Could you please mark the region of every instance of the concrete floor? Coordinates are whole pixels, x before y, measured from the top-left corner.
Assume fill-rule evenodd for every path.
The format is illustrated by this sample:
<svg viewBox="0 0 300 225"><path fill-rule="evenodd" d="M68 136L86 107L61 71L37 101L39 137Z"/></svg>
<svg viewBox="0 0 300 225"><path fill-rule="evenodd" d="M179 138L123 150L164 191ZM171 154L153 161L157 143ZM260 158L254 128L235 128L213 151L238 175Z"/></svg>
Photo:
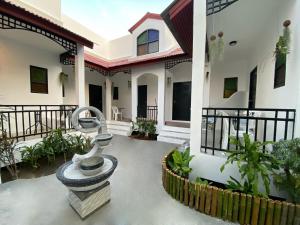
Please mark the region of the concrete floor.
<svg viewBox="0 0 300 225"><path fill-rule="evenodd" d="M104 153L110 154L115 156L119 159L119 164L115 172L111 178L112 196L110 203L109 203L83 221L79 217L69 205L66 197L67 193L67 189L56 179L55 175L35 179L25 180L19 180L0 185L0 225L77 225L81 224L88 225L197 225L230 224L220 220L210 217L184 206L171 198L164 190L161 183L161 160L164 154L172 149L174 145L165 143L134 140L125 137L115 136L112 142L112 146L106 149Z"/></svg>

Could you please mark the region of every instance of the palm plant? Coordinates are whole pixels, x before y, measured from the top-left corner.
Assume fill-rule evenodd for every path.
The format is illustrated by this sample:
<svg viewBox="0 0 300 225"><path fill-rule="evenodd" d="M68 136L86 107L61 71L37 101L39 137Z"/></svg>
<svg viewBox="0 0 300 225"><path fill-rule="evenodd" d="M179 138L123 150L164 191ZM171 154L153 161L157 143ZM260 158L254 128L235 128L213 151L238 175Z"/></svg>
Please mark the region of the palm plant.
<svg viewBox="0 0 300 225"><path fill-rule="evenodd" d="M241 177L241 182L234 178L230 176L231 179L228 181L227 188L256 196L262 196L267 197L270 192L270 174L279 168L278 165L278 161L268 152L263 150L264 146L271 144L271 142L267 142L251 141L248 134L244 133L243 136L243 142L239 139L231 138L231 144L237 146L237 150L232 150L229 154L227 160L220 170L223 172L227 164L231 164L236 163L240 173ZM265 191L260 193L259 189L259 181L261 177Z"/></svg>

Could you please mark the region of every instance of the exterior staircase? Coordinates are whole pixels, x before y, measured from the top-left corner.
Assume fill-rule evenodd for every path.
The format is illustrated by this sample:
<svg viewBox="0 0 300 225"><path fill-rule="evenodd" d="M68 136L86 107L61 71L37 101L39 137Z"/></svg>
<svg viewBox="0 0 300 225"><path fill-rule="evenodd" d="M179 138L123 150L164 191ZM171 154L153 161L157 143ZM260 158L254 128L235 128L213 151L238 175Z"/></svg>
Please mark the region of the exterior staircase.
<svg viewBox="0 0 300 225"><path fill-rule="evenodd" d="M113 134L125 136L130 136L131 132L131 123L129 122L118 121L110 120L111 121L106 121L108 132Z"/></svg>
<svg viewBox="0 0 300 225"><path fill-rule="evenodd" d="M159 133L158 137L157 138L158 141L172 143L181 145L182 144L190 140L190 128L177 127L169 126L163 126Z"/></svg>

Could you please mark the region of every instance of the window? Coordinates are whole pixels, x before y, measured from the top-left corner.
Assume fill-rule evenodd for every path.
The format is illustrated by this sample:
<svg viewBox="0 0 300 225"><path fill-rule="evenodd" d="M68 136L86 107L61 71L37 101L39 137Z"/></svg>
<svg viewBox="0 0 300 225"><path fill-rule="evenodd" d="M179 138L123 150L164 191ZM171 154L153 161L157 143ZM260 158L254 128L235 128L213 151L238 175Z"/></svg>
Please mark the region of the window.
<svg viewBox="0 0 300 225"><path fill-rule="evenodd" d="M285 86L286 70L286 55L282 54L277 54L276 57L275 69L274 82L274 88L278 88L284 86Z"/></svg>
<svg viewBox="0 0 300 225"><path fill-rule="evenodd" d="M35 93L48 94L48 71L47 69L34 66L30 66L30 75L31 89L31 93Z"/></svg>
<svg viewBox="0 0 300 225"><path fill-rule="evenodd" d="M225 78L224 81L224 93L223 97L226 98L228 98L238 90L238 78L236 77L232 77L234 78Z"/></svg>
<svg viewBox="0 0 300 225"><path fill-rule="evenodd" d="M137 54L138 56L147 54L154 53L159 51L159 31L155 30L147 30L137 37Z"/></svg>
<svg viewBox="0 0 300 225"><path fill-rule="evenodd" d="M118 87L114 87L113 90L113 100L118 100Z"/></svg>

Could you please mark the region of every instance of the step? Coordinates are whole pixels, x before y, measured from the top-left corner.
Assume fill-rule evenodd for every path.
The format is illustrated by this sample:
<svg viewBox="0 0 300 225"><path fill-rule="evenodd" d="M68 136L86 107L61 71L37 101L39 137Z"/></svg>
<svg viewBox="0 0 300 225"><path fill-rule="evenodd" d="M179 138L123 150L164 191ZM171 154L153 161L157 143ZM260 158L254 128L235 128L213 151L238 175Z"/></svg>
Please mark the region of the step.
<svg viewBox="0 0 300 225"><path fill-rule="evenodd" d="M162 136L159 135L157 138L157 141L171 143L181 145L187 141L189 140L185 139L177 138L172 137Z"/></svg>
<svg viewBox="0 0 300 225"><path fill-rule="evenodd" d="M168 131L183 133L190 133L190 128L175 127L173 126L163 126L161 129L161 130Z"/></svg>
<svg viewBox="0 0 300 225"><path fill-rule="evenodd" d="M130 136L131 132L131 131L120 130L116 129L108 129L108 132L116 135L126 136Z"/></svg>
<svg viewBox="0 0 300 225"><path fill-rule="evenodd" d="M186 133L178 132L171 131L161 130L159 133L160 136L164 136L177 138L186 139L190 139L190 133Z"/></svg>

